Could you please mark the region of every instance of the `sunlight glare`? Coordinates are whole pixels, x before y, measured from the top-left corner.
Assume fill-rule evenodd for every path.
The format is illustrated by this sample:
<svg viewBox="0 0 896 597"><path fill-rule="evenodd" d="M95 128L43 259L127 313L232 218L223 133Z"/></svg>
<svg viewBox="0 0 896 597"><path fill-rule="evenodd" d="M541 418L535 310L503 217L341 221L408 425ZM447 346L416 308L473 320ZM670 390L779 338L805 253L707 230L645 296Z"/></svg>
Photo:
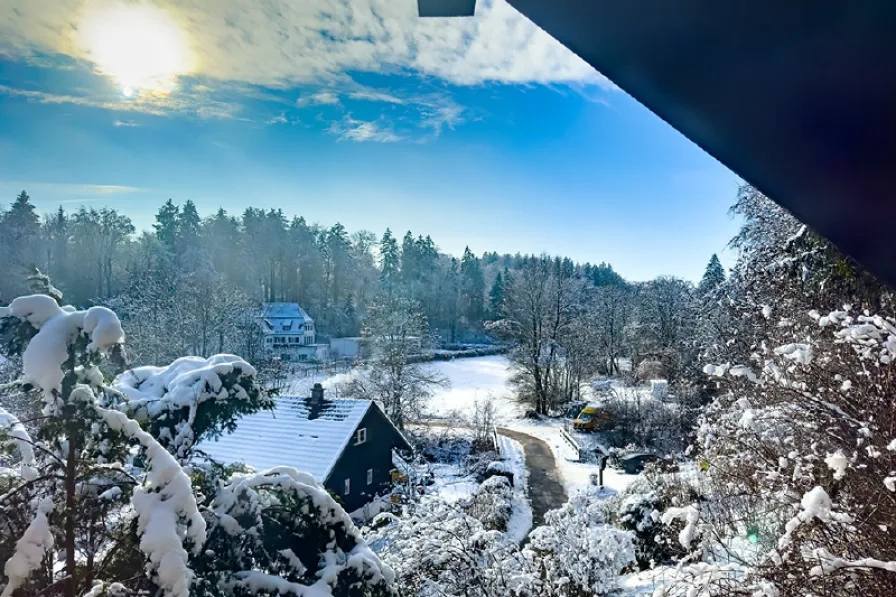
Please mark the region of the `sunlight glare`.
<svg viewBox="0 0 896 597"><path fill-rule="evenodd" d="M175 88L177 76L190 73L194 68L194 60L190 51L187 34L181 29L172 17L157 7L145 4L104 3L93 5L86 11L80 28L83 44L90 60L95 63L98 71L116 81L124 96L130 97L143 91L158 93L169 93Z"/></svg>

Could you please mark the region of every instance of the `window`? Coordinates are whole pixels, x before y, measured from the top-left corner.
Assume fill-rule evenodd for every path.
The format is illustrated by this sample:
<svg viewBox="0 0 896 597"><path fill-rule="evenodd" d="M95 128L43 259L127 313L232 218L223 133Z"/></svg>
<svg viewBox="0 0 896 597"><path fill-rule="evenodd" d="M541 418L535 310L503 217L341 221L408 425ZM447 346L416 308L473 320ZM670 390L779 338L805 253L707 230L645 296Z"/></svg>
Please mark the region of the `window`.
<svg viewBox="0 0 896 597"><path fill-rule="evenodd" d="M373 469L368 469L367 472L367 485L372 485L373 481Z"/></svg>
<svg viewBox="0 0 896 597"><path fill-rule="evenodd" d="M351 484L350 479L346 478L344 482L344 495L348 495L350 494Z"/></svg>
<svg viewBox="0 0 896 597"><path fill-rule="evenodd" d="M359 445L365 443L367 440L367 432L366 428L360 428L356 430L355 439L355 445Z"/></svg>
<svg viewBox="0 0 896 597"><path fill-rule="evenodd" d="M269 337L265 339L266 344L272 344L273 339L270 337Z"/></svg>

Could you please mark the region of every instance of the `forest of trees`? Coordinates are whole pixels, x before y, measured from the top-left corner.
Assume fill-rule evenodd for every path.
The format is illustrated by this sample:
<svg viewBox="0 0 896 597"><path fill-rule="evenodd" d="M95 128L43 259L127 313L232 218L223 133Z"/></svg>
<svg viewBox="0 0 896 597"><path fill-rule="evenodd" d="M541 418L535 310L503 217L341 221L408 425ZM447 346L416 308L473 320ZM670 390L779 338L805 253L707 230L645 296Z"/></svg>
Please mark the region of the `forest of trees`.
<svg viewBox="0 0 896 597"><path fill-rule="evenodd" d="M570 259L486 253L479 257L467 249L460 258L441 253L433 238L408 232L400 238L387 229L380 237L369 231L348 232L339 222L328 228L286 215L279 209L248 208L238 217L221 210L203 218L189 199L179 206L169 199L159 208L151 230L138 231L127 216L111 208L81 208L69 214L61 207L51 214L38 214L25 190L0 212L0 250L7 257L0 280L0 304L28 291L25 279L36 268L49 276L71 304L81 307L103 304L114 308L128 324L132 361L142 364L158 364L189 353L204 356L228 350L254 360L259 342L244 314L263 301L299 302L314 318L323 337L359 335L368 306L382 292L399 293L419 306L430 333L442 344L488 340L497 334L488 324L522 314L504 312L520 308L517 298L538 263L574 282L568 290L587 294L587 303L609 308L579 310L575 318L587 314L601 330L599 356L608 368L617 368L619 355L633 351L642 359L667 359L671 365L680 360L667 354L679 339L676 331L686 321L678 311L689 303L694 288L683 280L662 279L646 284L629 284L607 264L575 264ZM631 331L643 328L646 337L633 343ZM556 335L569 331L564 323L549 333Z"/></svg>

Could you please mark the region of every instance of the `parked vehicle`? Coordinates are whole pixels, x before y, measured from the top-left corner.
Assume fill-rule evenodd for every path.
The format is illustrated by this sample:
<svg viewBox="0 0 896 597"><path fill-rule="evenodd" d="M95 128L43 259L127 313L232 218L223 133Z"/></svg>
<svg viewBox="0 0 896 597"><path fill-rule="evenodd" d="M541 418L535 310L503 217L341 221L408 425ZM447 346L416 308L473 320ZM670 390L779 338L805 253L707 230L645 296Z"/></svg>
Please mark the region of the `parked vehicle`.
<svg viewBox="0 0 896 597"><path fill-rule="evenodd" d="M580 412L573 421L573 426L576 431L598 431L606 428L611 420L609 412L599 406L593 405L586 405Z"/></svg>
<svg viewBox="0 0 896 597"><path fill-rule="evenodd" d="M672 460L668 458L664 458L657 455L643 452L631 453L615 459L614 466L623 470L628 474L640 474L648 464L654 464L661 470L669 472L675 472L678 468L676 463Z"/></svg>

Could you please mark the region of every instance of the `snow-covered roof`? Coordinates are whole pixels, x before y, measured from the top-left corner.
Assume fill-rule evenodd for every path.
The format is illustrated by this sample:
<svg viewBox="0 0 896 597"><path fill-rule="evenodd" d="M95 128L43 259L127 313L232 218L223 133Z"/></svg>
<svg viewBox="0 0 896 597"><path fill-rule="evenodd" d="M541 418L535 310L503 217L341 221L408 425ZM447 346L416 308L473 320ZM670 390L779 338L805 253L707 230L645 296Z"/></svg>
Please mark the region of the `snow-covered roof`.
<svg viewBox="0 0 896 597"><path fill-rule="evenodd" d="M262 306L262 317L278 319L284 318L289 319L298 319L302 320L306 323L312 323L313 319L296 303L264 303Z"/></svg>
<svg viewBox="0 0 896 597"><path fill-rule="evenodd" d="M372 401L347 399L324 400L318 416L310 420L310 398L281 396L276 398L273 411L262 411L242 417L237 423L237 430L214 440L203 441L198 447L215 460L227 464L242 462L260 471L279 466L287 466L309 473L320 482L324 482L371 405Z"/></svg>

